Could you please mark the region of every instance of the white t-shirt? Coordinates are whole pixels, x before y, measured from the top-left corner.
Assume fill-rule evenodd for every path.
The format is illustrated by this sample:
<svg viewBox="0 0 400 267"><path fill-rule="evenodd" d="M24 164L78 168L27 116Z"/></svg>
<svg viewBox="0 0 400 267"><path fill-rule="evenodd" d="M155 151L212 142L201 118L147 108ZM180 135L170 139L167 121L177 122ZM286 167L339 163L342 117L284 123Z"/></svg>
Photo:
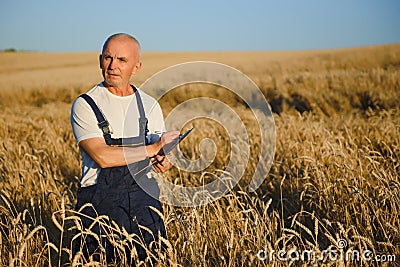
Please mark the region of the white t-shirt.
<svg viewBox="0 0 400 267"><path fill-rule="evenodd" d="M86 93L92 98L110 124L111 134L112 138L134 137L139 135L139 113L136 100L136 94L122 97L114 95L110 92L101 83L96 86ZM83 140L96 137L103 137L103 133L98 126L98 122L94 113L89 104L83 98L79 97L73 102L70 118L73 132L77 143ZM165 126L161 107L155 99L142 91L138 90L141 98L146 116L148 120L148 139L149 143L153 143L157 141L161 133L165 131ZM81 186L83 187L92 185L97 183L97 177L101 169L81 148L80 150L82 157L82 175Z"/></svg>

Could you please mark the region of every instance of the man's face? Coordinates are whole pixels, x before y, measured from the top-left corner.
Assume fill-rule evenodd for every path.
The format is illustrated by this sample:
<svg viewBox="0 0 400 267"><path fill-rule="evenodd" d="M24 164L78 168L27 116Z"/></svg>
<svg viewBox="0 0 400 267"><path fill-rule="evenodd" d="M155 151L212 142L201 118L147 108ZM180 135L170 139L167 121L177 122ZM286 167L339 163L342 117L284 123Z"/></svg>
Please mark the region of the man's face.
<svg viewBox="0 0 400 267"><path fill-rule="evenodd" d="M104 50L102 55L100 57L100 66L102 70L102 74L105 82L110 86L121 87L129 85L130 77L138 72L141 66L141 62L139 60L139 47L136 43L131 40L127 38L115 38L110 40Z"/></svg>

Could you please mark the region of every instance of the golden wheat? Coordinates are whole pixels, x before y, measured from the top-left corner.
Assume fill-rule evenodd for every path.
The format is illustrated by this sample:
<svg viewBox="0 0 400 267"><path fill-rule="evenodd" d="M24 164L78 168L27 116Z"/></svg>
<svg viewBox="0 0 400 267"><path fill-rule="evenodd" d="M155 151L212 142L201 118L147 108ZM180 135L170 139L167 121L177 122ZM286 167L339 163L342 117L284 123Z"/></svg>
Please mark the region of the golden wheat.
<svg viewBox="0 0 400 267"><path fill-rule="evenodd" d="M400 45L391 45L330 51L277 52L153 53L143 53L144 68L136 79L138 85L157 71L174 64L192 60L210 60L224 63L239 69L255 81L271 104L277 129L275 161L261 188L250 194L247 187L257 162L249 161L244 177L232 191L211 204L192 208L164 205L166 223L169 239L159 241L167 244L167 252L154 255L160 266L263 266L267 264L277 266L319 264L334 266L398 264L400 259L400 204L399 200L400 188ZM97 262L84 260L78 252L73 259L71 243L79 234L94 234L87 230L82 229L74 207L80 174L80 155L69 126L69 111L73 99L99 81L100 73L96 66L97 54L0 53L0 60L4 63L0 69L1 148L0 153L0 264L7 266L100 266L104 264L104 256ZM203 138L214 138L218 148L214 163L203 172L187 173L174 168L163 177L173 183L195 186L211 181L226 167L229 139L221 126L212 121L200 120L192 123L199 126L181 145L181 150L188 158L197 158L200 152L198 145ZM211 86L181 86L160 100L165 116L179 103L194 97L208 96L222 101L235 109L246 126L251 138L251 159L257 158L259 137L253 115L244 104L226 90ZM396 255L396 262L374 262L363 259L330 261L326 258L320 261L279 261L275 254L274 262L259 259L257 252L314 250L317 254L329 248L337 248L340 239L348 241L346 249L362 251L369 250L376 255ZM110 238L121 253L125 244L132 247L137 238L120 230L123 241Z"/></svg>

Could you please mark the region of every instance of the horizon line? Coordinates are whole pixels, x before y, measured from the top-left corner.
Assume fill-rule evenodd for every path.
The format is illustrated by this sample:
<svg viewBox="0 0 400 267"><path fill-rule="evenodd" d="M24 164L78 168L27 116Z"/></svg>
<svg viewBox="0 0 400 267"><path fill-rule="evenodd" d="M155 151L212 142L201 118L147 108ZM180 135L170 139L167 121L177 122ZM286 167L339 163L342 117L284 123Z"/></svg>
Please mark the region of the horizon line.
<svg viewBox="0 0 400 267"><path fill-rule="evenodd" d="M327 48L321 48L299 49L267 49L263 50L257 49L252 50L252 49L245 50L245 49L232 50L230 49L224 50L220 49L210 50L147 50L143 49L140 53L205 53L228 52L236 53L239 52L291 52L324 51L341 50L361 48L375 47L384 46L389 46L400 45L400 42L396 42L392 43L387 43L366 45L352 46L337 47ZM52 53L56 54L63 53L100 53L100 51L46 51L23 49L9 48L0 49L0 53L47 53L51 54Z"/></svg>

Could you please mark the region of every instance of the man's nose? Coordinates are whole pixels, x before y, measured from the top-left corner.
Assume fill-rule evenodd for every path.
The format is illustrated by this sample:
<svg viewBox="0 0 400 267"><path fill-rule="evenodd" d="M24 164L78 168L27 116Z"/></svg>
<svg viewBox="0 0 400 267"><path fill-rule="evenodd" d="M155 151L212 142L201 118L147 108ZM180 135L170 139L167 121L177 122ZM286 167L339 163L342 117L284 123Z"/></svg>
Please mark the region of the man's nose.
<svg viewBox="0 0 400 267"><path fill-rule="evenodd" d="M108 67L108 69L115 69L116 67L116 62L113 57L112 59L111 57L110 63Z"/></svg>

